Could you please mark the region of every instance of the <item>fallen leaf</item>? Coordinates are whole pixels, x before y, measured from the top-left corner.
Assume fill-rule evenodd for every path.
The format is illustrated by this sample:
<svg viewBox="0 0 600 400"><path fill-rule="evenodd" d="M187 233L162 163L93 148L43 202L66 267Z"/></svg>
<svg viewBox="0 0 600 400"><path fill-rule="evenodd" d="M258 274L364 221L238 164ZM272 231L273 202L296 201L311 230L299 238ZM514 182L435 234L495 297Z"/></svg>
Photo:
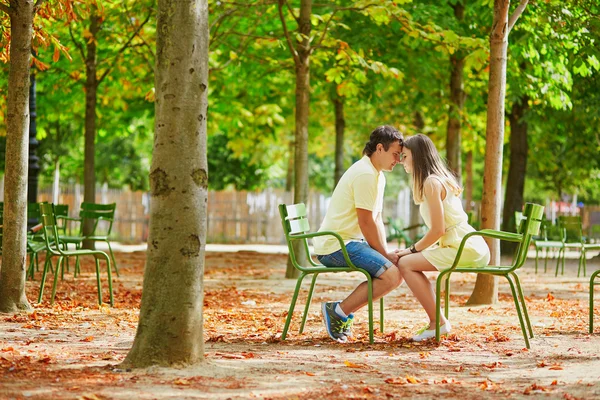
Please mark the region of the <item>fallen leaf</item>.
<svg viewBox="0 0 600 400"><path fill-rule="evenodd" d="M346 360L344 363L347 367L352 368L364 368L365 366L366 365L357 364Z"/></svg>

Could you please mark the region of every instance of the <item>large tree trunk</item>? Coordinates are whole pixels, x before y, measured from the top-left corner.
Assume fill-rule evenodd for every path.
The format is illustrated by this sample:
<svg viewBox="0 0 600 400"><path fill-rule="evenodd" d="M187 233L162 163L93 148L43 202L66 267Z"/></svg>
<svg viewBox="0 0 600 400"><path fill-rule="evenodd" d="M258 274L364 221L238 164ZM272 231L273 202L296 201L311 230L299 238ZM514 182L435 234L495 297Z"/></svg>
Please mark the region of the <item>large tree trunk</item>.
<svg viewBox="0 0 600 400"><path fill-rule="evenodd" d="M27 182L28 176L29 93L32 28L34 12L34 2L31 0L11 1L10 23L11 27L10 66L8 82L7 117L7 133L5 163L5 203L3 221L2 263L0 273L0 312L10 313L23 310L30 311L31 307L25 295L26 263Z"/></svg>
<svg viewBox="0 0 600 400"><path fill-rule="evenodd" d="M298 20L299 28L299 33L305 37L302 43L297 46L296 71L296 104L295 121L296 125L295 132L295 171L294 194L294 203L308 203L308 134L309 112L310 80L310 70L309 66L310 52L310 45L309 40L311 28L311 22L312 0L301 0L300 15ZM302 241L295 241L294 244L298 262L305 265L307 264L305 253L301 250ZM286 270L286 278L294 278L299 275L299 271L294 268L289 258Z"/></svg>
<svg viewBox="0 0 600 400"><path fill-rule="evenodd" d="M288 159L286 177L286 184L285 188L286 192L292 192L294 185L294 162L295 148L294 139L290 139L288 146Z"/></svg>
<svg viewBox="0 0 600 400"><path fill-rule="evenodd" d="M344 104L344 98L338 95L334 86L334 92L332 97L332 101L334 105L335 117L335 129L336 133L335 142L335 160L334 185L334 189L344 173L344 135L345 127Z"/></svg>
<svg viewBox="0 0 600 400"><path fill-rule="evenodd" d="M503 230L512 232L516 231L514 212L522 210L528 151L527 131L528 127L524 117L529 107L527 96L523 96L513 104L509 118L511 130L510 143L510 159L509 168L506 185L505 198L503 212L503 221L502 228ZM512 242L502 242L501 246L503 254L513 254L517 244Z"/></svg>
<svg viewBox="0 0 600 400"><path fill-rule="evenodd" d="M55 204L59 203L60 187L60 162L58 158L55 161L54 173L53 174L52 195L52 202Z"/></svg>
<svg viewBox="0 0 600 400"><path fill-rule="evenodd" d="M86 60L85 105L85 136L84 159L84 202L88 202L95 203L95 188L96 184L95 165L96 112L98 80L97 77L97 44L96 40L99 29L100 19L98 15L96 6L92 5L92 11L90 17L89 31L91 36L86 45L87 49ZM84 224L83 229L84 235L89 235L93 229L93 220L84 220ZM86 248L93 248L95 243L86 241L83 246ZM76 203L76 207L80 206Z"/></svg>
<svg viewBox="0 0 600 400"><path fill-rule="evenodd" d="M459 181L462 182L461 147L461 122L465 96L463 79L464 61L464 57L461 52L456 52L450 56L451 69L450 86L450 106L446 142L446 153L449 168L455 173ZM460 23L464 18L464 6L461 2L457 2L453 7L455 16Z"/></svg>
<svg viewBox="0 0 600 400"><path fill-rule="evenodd" d="M500 226L501 192L504 128L507 53L508 41L508 15L510 0L495 0L492 32L490 38L490 66L488 92L486 137L486 147L482 204L481 228L498 230ZM497 302L497 278L490 275L478 274L474 290L467 304L492 304ZM486 239L491 251L490 265L499 265L500 261L499 241Z"/></svg>
<svg viewBox="0 0 600 400"><path fill-rule="evenodd" d="M124 363L136 367L143 367L152 365L175 366L196 364L204 359L203 330L203 278L206 237L208 179L206 153L206 135L208 79L208 53L209 37L207 0L158 0L156 68L155 82L156 94L156 112L153 157L150 175L151 189L150 227L139 324L133 346Z"/></svg>
<svg viewBox="0 0 600 400"><path fill-rule="evenodd" d="M465 189L466 211L468 212L472 211L473 193L473 151L471 150L466 153L466 176Z"/></svg>

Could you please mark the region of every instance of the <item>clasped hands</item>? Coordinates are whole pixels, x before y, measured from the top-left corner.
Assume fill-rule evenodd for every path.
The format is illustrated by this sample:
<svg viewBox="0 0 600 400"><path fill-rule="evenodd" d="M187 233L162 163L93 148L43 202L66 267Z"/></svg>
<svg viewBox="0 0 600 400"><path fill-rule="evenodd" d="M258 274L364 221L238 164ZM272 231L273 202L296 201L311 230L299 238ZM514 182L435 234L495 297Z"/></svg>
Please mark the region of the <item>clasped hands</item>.
<svg viewBox="0 0 600 400"><path fill-rule="evenodd" d="M397 249L391 252L387 252L387 257L390 261L396 265L397 265L398 262L400 258L404 257L404 256L412 254L411 250L408 248L404 248L406 249Z"/></svg>

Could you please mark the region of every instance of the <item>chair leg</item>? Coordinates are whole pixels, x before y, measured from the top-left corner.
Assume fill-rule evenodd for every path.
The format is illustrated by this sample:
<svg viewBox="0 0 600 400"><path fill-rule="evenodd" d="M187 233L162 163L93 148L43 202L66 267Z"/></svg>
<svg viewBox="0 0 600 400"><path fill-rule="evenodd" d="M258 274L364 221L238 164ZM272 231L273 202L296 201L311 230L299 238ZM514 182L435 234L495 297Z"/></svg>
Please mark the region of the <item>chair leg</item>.
<svg viewBox="0 0 600 400"><path fill-rule="evenodd" d="M441 284L443 277L450 273L447 271L442 271L438 276L436 280L436 294L435 298L436 302L436 342L439 343L440 341L440 331L441 309Z"/></svg>
<svg viewBox="0 0 600 400"><path fill-rule="evenodd" d="M112 278L111 265L109 257L106 257L107 269L108 281L109 293L110 303L111 307L114 307L113 286L112 288Z"/></svg>
<svg viewBox="0 0 600 400"><path fill-rule="evenodd" d="M98 299L99 305L102 305L102 293L101 286L100 273L99 260L96 255L94 255L95 261L96 270L97 284ZM110 264L108 264L109 269L110 268Z"/></svg>
<svg viewBox="0 0 600 400"><path fill-rule="evenodd" d="M38 304L42 302L44 286L45 281L47 273L49 267L52 268L51 257L51 255L47 253L41 280L40 288L38 298Z"/></svg>
<svg viewBox="0 0 600 400"><path fill-rule="evenodd" d="M364 273L367 278L368 296L368 307L369 329L369 338L370 344L374 344L373 321L373 290L372 279L370 275L364 270Z"/></svg>
<svg viewBox="0 0 600 400"><path fill-rule="evenodd" d="M509 275L504 275L508 281L511 289L515 306L518 316L523 335L526 344L526 348L530 350L530 345L529 338L527 333L524 319L521 310L517 293L513 281Z"/></svg>
<svg viewBox="0 0 600 400"><path fill-rule="evenodd" d="M590 285L589 306L589 333L593 335L594 329L593 325L594 319L594 281L597 275L599 274L600 270L593 273L590 279Z"/></svg>
<svg viewBox="0 0 600 400"><path fill-rule="evenodd" d="M445 316L447 320L449 317L449 304L450 284L450 273L446 276L445 289Z"/></svg>
<svg viewBox="0 0 600 400"><path fill-rule="evenodd" d="M113 265L118 278L120 276L119 272L115 258L114 254L109 241L107 240L106 242L108 245L109 250Z"/></svg>
<svg viewBox="0 0 600 400"><path fill-rule="evenodd" d="M380 299L380 333L383 334L384 332L384 299L383 295Z"/></svg>
<svg viewBox="0 0 600 400"><path fill-rule="evenodd" d="M513 277L515 281L523 311L525 319L528 329L530 338L534 338L534 334L532 328L526 305L525 299L520 281L520 279L516 273L512 272L511 274Z"/></svg>
<svg viewBox="0 0 600 400"><path fill-rule="evenodd" d="M54 276L52 292L51 300L51 304L55 303L54 302L55 296L56 294L58 277L64 267L64 258L63 256L59 256L56 269Z"/></svg>
<svg viewBox="0 0 600 400"><path fill-rule="evenodd" d="M313 276L308 294L307 300L306 302L302 320L299 332L299 334L302 334L304 329L308 313L312 298L312 296L314 288L318 275L316 272Z"/></svg>
<svg viewBox="0 0 600 400"><path fill-rule="evenodd" d="M290 306L284 327L281 338L283 340L285 340L289 326L291 322L292 316L295 306L301 285L304 278L307 275L304 271L299 277L297 281L296 287L294 293Z"/></svg>
<svg viewBox="0 0 600 400"><path fill-rule="evenodd" d="M561 248L558 250L557 257L557 262L556 266L555 277L559 276L558 275L559 269L560 268L561 254L563 250L563 248Z"/></svg>

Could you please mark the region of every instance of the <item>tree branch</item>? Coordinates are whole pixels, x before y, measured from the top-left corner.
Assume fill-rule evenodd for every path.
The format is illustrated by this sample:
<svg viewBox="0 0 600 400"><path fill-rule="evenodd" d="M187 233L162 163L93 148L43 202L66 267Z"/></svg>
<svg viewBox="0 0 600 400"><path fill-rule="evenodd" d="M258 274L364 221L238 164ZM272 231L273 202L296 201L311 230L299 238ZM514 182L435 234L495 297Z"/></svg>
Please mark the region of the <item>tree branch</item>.
<svg viewBox="0 0 600 400"><path fill-rule="evenodd" d="M82 45L76 40L74 36L72 31L71 24L69 24L69 33L72 40L74 44L77 48L78 49L83 61L85 62L86 56L85 57L85 52Z"/></svg>
<svg viewBox="0 0 600 400"><path fill-rule="evenodd" d="M510 16L508 24L508 31L510 34L510 32L518 19L525 9L527 5L529 0L521 0L519 4L511 16Z"/></svg>
<svg viewBox="0 0 600 400"><path fill-rule="evenodd" d="M122 46L114 57L112 62L110 66L106 69L100 78L98 79L97 83L98 87L102 82L105 77L110 73L116 64L121 54L128 48L130 44L149 20L152 14L153 13L149 13L145 20L141 23L126 43Z"/></svg>
<svg viewBox="0 0 600 400"><path fill-rule="evenodd" d="M332 12L332 13L324 28L323 32L321 36L314 47L312 48L316 47L320 46L320 45L324 39L325 36L328 30L328 27L330 23L333 19L335 15L338 10L336 10Z"/></svg>
<svg viewBox="0 0 600 400"><path fill-rule="evenodd" d="M3 11L7 14L12 17L14 14L12 8L11 8L4 4L0 3L0 11Z"/></svg>
<svg viewBox="0 0 600 400"><path fill-rule="evenodd" d="M283 27L284 33L288 46L296 64L296 65L300 64L300 60L297 52L294 47L292 42L291 41L283 13L282 8L282 4L285 0L279 0L278 3L278 10L280 19Z"/></svg>
<svg viewBox="0 0 600 400"><path fill-rule="evenodd" d="M297 23L299 24L299 17L296 17L293 12L293 10L287 0L284 0L284 1L286 5L289 10L290 13Z"/></svg>
<svg viewBox="0 0 600 400"><path fill-rule="evenodd" d="M35 15L39 9L44 3L47 0L37 0L34 6L34 10L33 11Z"/></svg>

